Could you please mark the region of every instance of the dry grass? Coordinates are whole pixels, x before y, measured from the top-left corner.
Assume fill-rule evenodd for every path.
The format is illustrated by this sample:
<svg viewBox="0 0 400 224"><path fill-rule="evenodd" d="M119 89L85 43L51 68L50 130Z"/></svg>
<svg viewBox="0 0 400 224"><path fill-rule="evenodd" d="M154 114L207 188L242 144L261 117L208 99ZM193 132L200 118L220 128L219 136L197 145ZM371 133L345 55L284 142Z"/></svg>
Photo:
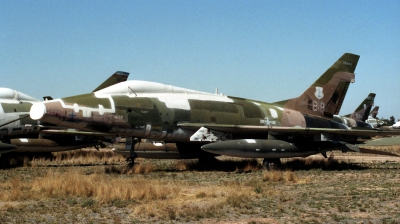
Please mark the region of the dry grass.
<svg viewBox="0 0 400 224"><path fill-rule="evenodd" d="M198 160L177 160L173 169L182 171L186 170L207 171L217 171L215 170L224 171L247 172L256 172L264 169L262 166L256 159L248 159L232 158L227 159L229 160L224 159L218 160L213 160L206 164L199 164Z"/></svg>
<svg viewBox="0 0 400 224"><path fill-rule="evenodd" d="M58 164L74 165L77 164L79 165L84 164L111 164L120 162L125 161L124 157L109 150L102 150L98 151L90 148L86 149L77 150L62 152L53 153L54 157L53 161Z"/></svg>
<svg viewBox="0 0 400 224"><path fill-rule="evenodd" d="M365 169L365 167L362 167L357 164L354 164L344 160L337 160L333 158L333 155L332 157L331 157L327 159L320 158L322 159L311 158L313 157L305 158L300 158L286 159L286 160L283 164L282 169L289 170L309 170L313 169L332 170L346 170L351 169L355 170L360 169Z"/></svg>
<svg viewBox="0 0 400 224"><path fill-rule="evenodd" d="M71 152L58 154L60 159L31 161L29 166L0 171L0 223L72 223L105 223L109 222L118 223L191 222L216 223L221 221L225 223L245 221L249 223L268 218L269 223L321 223L332 222L395 223L400 220L400 209L399 164L376 164L372 170L368 164L355 165L345 161L337 161L333 159L288 159L283 162L283 170L263 171L259 160L248 160L224 158L211 164L207 167L201 167L196 160L185 160L179 161L138 159L133 169L127 169L124 161L120 157L106 154L97 155L98 151L90 152ZM92 161L96 157L103 162Z"/></svg>
<svg viewBox="0 0 400 224"><path fill-rule="evenodd" d="M290 171L265 171L263 174L263 181L282 182L288 182L297 183L299 180L299 178L294 172Z"/></svg>
<svg viewBox="0 0 400 224"><path fill-rule="evenodd" d="M17 177L14 178L13 178L9 181L1 184L2 194L0 194L2 201L21 201L29 199L32 197L32 193L29 190L29 186L28 186L22 181Z"/></svg>
<svg viewBox="0 0 400 224"><path fill-rule="evenodd" d="M4 193L0 195L0 200L6 202L13 202L35 200L47 200L51 198L55 199L76 198L75 200L66 202L71 205L75 205L79 199L81 207L89 207L93 208L97 206L111 205L121 203L129 206L132 210L134 215L147 219L150 218L176 220L174 219L188 220L198 220L204 218L217 217L224 213L223 211L226 207L250 209L251 205L251 195L255 193L252 185L229 180L218 186L213 185L212 189L208 184L201 185L190 183L185 183L185 180L179 180L175 182L168 180L160 180L143 176L135 176L137 171L133 171L126 176L116 175L111 173L107 175L95 172L88 175L82 172L65 172L59 169L49 171L43 176L34 177L31 181L20 181L17 177L10 181L0 184L0 190Z"/></svg>
<svg viewBox="0 0 400 224"><path fill-rule="evenodd" d="M155 168L154 167L151 163L136 163L133 168L129 168L126 166L114 166L114 165L107 167L105 167L105 173L109 173L126 174L147 174L153 172Z"/></svg>
<svg viewBox="0 0 400 224"><path fill-rule="evenodd" d="M56 197L60 198L72 196L75 197L91 197L98 201L107 203L114 200L163 200L168 197L172 197L178 193L177 189L173 186L169 186L156 180L147 180L144 178L126 178L119 176L115 176L111 177L99 174L83 175L85 174L73 173L49 172L44 178L35 178L29 186L30 190L44 197Z"/></svg>
<svg viewBox="0 0 400 224"><path fill-rule="evenodd" d="M29 157L27 156L17 157L11 161L13 166L33 167L44 166L49 166L54 165L58 166L63 165L82 165L105 164L112 164L119 163L126 160L124 157L109 150L101 150L99 151L92 148L86 148L82 149L76 150L57 152L49 153L44 156L39 154L33 154Z"/></svg>

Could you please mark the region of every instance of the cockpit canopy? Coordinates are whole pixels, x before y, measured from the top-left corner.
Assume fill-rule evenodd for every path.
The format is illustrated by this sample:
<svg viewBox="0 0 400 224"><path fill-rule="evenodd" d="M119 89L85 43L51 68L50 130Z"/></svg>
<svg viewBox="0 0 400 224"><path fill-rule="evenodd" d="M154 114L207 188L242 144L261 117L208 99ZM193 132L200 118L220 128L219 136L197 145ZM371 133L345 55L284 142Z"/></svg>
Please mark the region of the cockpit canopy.
<svg viewBox="0 0 400 224"><path fill-rule="evenodd" d="M209 94L211 93L202 92L194 90L177 87L171 85L167 85L159 83L144 81L134 80L129 81L125 81L100 90L96 92L95 91L96 95L129 95L133 94L136 95L142 94L163 93L177 93L198 94Z"/></svg>

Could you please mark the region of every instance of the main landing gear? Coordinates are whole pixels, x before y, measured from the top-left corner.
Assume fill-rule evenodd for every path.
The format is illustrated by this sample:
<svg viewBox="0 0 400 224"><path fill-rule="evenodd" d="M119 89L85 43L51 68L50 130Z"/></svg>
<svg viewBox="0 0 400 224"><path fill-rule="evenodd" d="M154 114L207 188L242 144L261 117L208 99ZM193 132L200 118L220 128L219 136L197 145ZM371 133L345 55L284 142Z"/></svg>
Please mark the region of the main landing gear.
<svg viewBox="0 0 400 224"><path fill-rule="evenodd" d="M281 160L279 158L275 159L270 159L264 158L263 162L262 163L262 164L264 168L264 169L268 170L272 170L280 168L282 164L281 165Z"/></svg>
<svg viewBox="0 0 400 224"><path fill-rule="evenodd" d="M129 148L130 150L130 156L126 158L127 163L127 167L128 169L132 169L134 165L134 161L137 156L134 150L135 150L135 145L140 143L141 140L136 138L134 138L130 137L126 139L126 148Z"/></svg>
<svg viewBox="0 0 400 224"><path fill-rule="evenodd" d="M127 163L127 167L128 169L132 169L134 166L134 161L136 157L131 155L132 156L127 157L126 159Z"/></svg>

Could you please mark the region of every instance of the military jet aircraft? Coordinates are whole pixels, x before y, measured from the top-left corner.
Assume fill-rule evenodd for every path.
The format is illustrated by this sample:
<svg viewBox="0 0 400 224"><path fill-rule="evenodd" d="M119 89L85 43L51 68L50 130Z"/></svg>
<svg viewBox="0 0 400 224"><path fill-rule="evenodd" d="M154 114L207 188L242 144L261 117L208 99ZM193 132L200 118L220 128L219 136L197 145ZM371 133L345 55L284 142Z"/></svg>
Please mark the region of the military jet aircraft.
<svg viewBox="0 0 400 224"><path fill-rule="evenodd" d="M374 128L380 128L387 124L386 123L386 122L378 118L377 117L378 112L379 110L379 106L375 106L371 111L369 115L367 120L365 122L369 124Z"/></svg>
<svg viewBox="0 0 400 224"><path fill-rule="evenodd" d="M345 124L334 121L332 116L338 114L349 86L355 79L354 71L359 59L358 55L345 53L302 94L298 98L282 101L272 104L259 101L187 89L159 83L135 80L122 82L91 93L51 100L34 104L29 112L32 119L77 129L76 134L80 132L90 132L94 134L115 137L126 137L125 149L129 150L132 161L135 157L154 158L207 158L211 155L223 155L250 158L264 158L263 165L267 167L280 163L280 158L307 156L320 153L326 156L326 152L334 150L361 152L362 145L355 145L359 136L389 135L383 131L350 129ZM162 141L166 143L157 150L150 149L139 139L148 139ZM174 143L172 148L167 145Z"/></svg>
<svg viewBox="0 0 400 224"><path fill-rule="evenodd" d="M83 139L77 138L73 135L64 136L41 133L44 130L62 130L66 131L67 128L57 127L30 119L29 114L30 108L32 104L40 101L23 93L7 88L0 88L0 163L1 167L8 167L10 164L10 159L22 155L26 155L30 153L36 154L70 150L99 145L99 142L95 139ZM96 91L120 82L126 81L129 73L121 72L116 72L98 87L94 90ZM46 97L47 100L52 97Z"/></svg>
<svg viewBox="0 0 400 224"><path fill-rule="evenodd" d="M361 103L356 109L353 113L344 116L334 115L333 118L336 121L344 124L351 128L362 128L371 129L374 127L368 123L366 123L367 118L370 113L371 109L374 104L374 100L376 95L375 93L370 93Z"/></svg>

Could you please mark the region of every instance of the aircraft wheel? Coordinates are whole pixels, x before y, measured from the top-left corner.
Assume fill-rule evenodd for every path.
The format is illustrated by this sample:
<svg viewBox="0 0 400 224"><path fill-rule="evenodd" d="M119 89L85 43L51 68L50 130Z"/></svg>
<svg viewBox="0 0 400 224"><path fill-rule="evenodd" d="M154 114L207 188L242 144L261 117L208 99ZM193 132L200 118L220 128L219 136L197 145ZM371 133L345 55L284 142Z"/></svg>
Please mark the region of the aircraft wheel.
<svg viewBox="0 0 400 224"><path fill-rule="evenodd" d="M263 165L264 169L269 170L274 170L279 168L280 166L281 168L281 162L279 158L277 159L268 159L264 158L262 165Z"/></svg>
<svg viewBox="0 0 400 224"><path fill-rule="evenodd" d="M127 165L127 169L132 169L134 166L134 162L135 158L133 157L129 157L125 160L128 162Z"/></svg>

